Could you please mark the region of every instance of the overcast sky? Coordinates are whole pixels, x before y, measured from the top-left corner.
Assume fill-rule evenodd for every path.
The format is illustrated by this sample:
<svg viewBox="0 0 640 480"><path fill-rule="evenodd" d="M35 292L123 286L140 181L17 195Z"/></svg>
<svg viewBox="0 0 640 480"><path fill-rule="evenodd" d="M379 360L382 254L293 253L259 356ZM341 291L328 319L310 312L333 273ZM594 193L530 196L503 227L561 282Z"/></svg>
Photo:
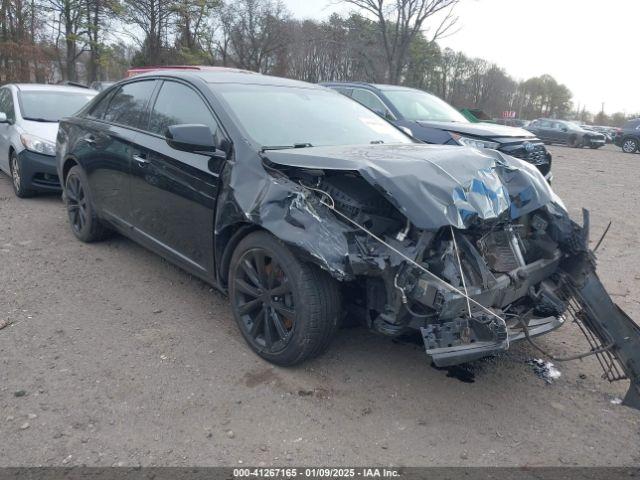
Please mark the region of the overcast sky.
<svg viewBox="0 0 640 480"><path fill-rule="evenodd" d="M640 112L640 67L637 60L638 51L637 34L640 15L640 0L461 0L456 12L460 18L458 33L440 41L441 45L496 62L518 80L547 73L568 86L573 94L573 101L593 112L600 111L602 101L606 112L624 111L630 114ZM334 12L347 13L349 9L331 0L283 0L295 17L302 18L324 19Z"/></svg>

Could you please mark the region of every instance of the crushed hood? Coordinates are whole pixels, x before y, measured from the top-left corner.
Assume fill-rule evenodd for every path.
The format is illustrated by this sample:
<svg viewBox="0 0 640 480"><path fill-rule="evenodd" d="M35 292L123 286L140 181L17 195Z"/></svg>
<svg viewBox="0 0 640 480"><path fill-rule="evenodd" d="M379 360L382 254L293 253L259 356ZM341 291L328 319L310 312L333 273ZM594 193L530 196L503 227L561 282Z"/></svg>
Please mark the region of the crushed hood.
<svg viewBox="0 0 640 480"><path fill-rule="evenodd" d="M538 170L527 163L493 150L479 150L455 146L447 147L440 145L409 144L389 145L367 145L320 147L268 151L264 155L269 161L283 166L338 171L356 171L370 184L384 195L418 228L436 230L444 226L451 225L458 228L466 228L478 220L489 220L497 218L506 211L512 220L552 202L562 205Z"/></svg>
<svg viewBox="0 0 640 480"><path fill-rule="evenodd" d="M476 123L424 121L417 121L418 124L425 127L430 127L468 135L490 138L534 138L534 135L529 131L519 128L484 122Z"/></svg>

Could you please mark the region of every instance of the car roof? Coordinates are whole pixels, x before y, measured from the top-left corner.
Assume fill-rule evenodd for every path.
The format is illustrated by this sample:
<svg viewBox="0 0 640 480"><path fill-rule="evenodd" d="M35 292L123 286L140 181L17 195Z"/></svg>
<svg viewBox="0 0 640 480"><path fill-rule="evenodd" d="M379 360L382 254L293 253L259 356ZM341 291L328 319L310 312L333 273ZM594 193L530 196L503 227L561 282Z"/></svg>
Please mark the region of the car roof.
<svg viewBox="0 0 640 480"><path fill-rule="evenodd" d="M18 90L23 91L58 91L62 92L87 93L97 93L97 91L89 88L78 87L65 85L37 84L35 83L16 83L18 84L13 84Z"/></svg>
<svg viewBox="0 0 640 480"><path fill-rule="evenodd" d="M387 91L415 91L432 95L431 93L423 90L402 86L399 85L381 84L362 82L322 82L321 85L331 86L335 86L350 87L354 88L359 87L364 88L368 88L372 90Z"/></svg>
<svg viewBox="0 0 640 480"><path fill-rule="evenodd" d="M215 72L217 71L255 73L251 71L237 68L216 66L200 65L159 65L157 66L151 66L133 67L127 70L127 75L132 76L143 73L165 70L184 71L211 71Z"/></svg>
<svg viewBox="0 0 640 480"><path fill-rule="evenodd" d="M161 76L187 79L197 77L207 83L213 84L218 83L227 83L255 85L288 86L302 88L308 88L321 89L324 87L306 82L279 77L261 74L245 70L229 69L218 67L216 68L196 70L161 69L146 73L139 74L132 78L141 78Z"/></svg>

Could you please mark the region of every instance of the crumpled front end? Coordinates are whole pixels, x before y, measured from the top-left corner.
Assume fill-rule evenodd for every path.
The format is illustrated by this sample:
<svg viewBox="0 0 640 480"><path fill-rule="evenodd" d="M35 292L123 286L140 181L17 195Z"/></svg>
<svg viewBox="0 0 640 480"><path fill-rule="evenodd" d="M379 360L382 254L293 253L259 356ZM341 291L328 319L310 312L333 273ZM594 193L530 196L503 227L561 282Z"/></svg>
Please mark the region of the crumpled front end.
<svg viewBox="0 0 640 480"><path fill-rule="evenodd" d="M422 335L427 353L438 366L455 365L506 350L512 342L550 332L569 320L580 323L591 343L592 353L620 370L615 378L630 377L636 394L630 394L628 403L636 403L640 356L629 345L639 346L640 333L611 301L595 275L594 260L587 247L587 229L574 223L541 174L533 166L496 152L480 152L469 149L410 145L396 146L376 145L369 146L312 148L264 153L261 167L248 171L235 170L221 202L228 222L231 212L267 229L293 249L340 280L348 302L344 307L347 317L358 317L373 330L392 337L415 331ZM596 295L598 300L594 306L588 295Z"/></svg>

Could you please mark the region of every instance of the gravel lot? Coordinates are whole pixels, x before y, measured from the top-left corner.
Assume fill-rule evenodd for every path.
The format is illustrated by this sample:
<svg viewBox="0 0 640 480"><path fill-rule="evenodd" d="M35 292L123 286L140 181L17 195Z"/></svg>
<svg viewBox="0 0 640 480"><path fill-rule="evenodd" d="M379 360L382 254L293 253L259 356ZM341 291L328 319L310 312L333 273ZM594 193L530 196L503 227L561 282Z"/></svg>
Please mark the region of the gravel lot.
<svg viewBox="0 0 640 480"><path fill-rule="evenodd" d="M601 372L594 359L558 365L563 376L548 385L525 362L535 354L526 344L517 344L502 358L476 363L475 383L465 383L429 366L421 345L395 343L361 329L342 330L328 354L293 370L274 367L250 353L234 324L226 297L121 236L93 246L81 244L71 234L61 202L55 195L22 201L14 197L8 176L0 175L0 318L14 323L0 331L0 465L368 465L640 465L640 413L610 402L626 392L626 382L612 385L600 379ZM640 319L640 227L637 210L640 205L640 155L627 155L610 146L598 151L553 147L556 190L577 219L583 206L592 211L592 239L597 239L610 219L614 224L599 254L600 273L615 300L635 319ZM572 324L541 340L549 349L562 353L582 351L586 344Z"/></svg>

